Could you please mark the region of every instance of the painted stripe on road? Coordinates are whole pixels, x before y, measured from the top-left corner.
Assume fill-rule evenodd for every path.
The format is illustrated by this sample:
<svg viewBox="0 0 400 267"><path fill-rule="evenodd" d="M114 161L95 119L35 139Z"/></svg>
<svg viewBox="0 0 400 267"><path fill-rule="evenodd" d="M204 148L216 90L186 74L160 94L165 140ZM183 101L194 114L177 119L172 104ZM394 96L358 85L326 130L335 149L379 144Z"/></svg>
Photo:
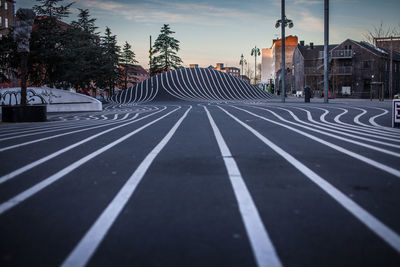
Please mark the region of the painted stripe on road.
<svg viewBox="0 0 400 267"><path fill-rule="evenodd" d="M138 167L111 202L88 231L78 244L69 255L63 263L61 267L76 267L85 266L88 262L98 247L113 224L124 207L135 191L138 185L156 157L169 141L175 133L182 122L185 118L192 107L190 107L167 134L145 158Z"/></svg>
<svg viewBox="0 0 400 267"><path fill-rule="evenodd" d="M288 153L276 145L249 125L243 122L233 115L221 107L218 107L229 116L252 133L259 139L278 154L290 164L297 169L329 195L372 231L386 242L400 254L400 236L395 232L369 213L356 203L317 174Z"/></svg>
<svg viewBox="0 0 400 267"><path fill-rule="evenodd" d="M313 140L329 147L356 159L368 164L369 165L384 171L393 175L400 178L400 171L391 167L354 152L332 143L324 140L320 138L295 128L287 125L267 118L256 114L247 110L233 106L232 107L245 112L261 119L283 127L292 131L296 132ZM278 115L279 119L285 122L289 123L294 124L294 123L284 119ZM260 108L264 111L265 109ZM258 107L253 107L256 108Z"/></svg>
<svg viewBox="0 0 400 267"><path fill-rule="evenodd" d="M39 165L70 150L81 145L90 141L98 137L115 130L126 126L154 115L158 113L163 111L164 109L160 110L145 116L138 119L134 120L135 117L129 120L130 122L122 124L98 133L80 141L55 152L42 158L28 164L7 174L0 177L0 184L1 184Z"/></svg>
<svg viewBox="0 0 400 267"><path fill-rule="evenodd" d="M245 226L246 231L249 238L256 262L259 267L274 266L282 266L278 256L260 217L260 216L252 198L242 177L239 169L232 155L211 115L206 107L204 107L211 125L224 161L233 189L236 198L238 203L240 213Z"/></svg>
<svg viewBox="0 0 400 267"><path fill-rule="evenodd" d="M55 182L82 165L97 156L129 138L139 132L150 126L160 120L166 117L179 109L179 107L160 117L150 122L126 135L99 149L84 157L73 163L69 166L61 170L40 182L28 189L8 200L0 205L0 215L27 199L39 192L43 189Z"/></svg>

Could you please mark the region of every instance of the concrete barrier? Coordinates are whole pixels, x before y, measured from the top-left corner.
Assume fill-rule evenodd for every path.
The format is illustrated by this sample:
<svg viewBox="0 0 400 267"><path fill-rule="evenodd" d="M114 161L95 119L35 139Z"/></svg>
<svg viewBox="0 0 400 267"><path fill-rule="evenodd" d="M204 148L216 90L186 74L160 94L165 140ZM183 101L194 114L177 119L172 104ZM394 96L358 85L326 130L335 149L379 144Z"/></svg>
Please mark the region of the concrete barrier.
<svg viewBox="0 0 400 267"><path fill-rule="evenodd" d="M102 103L95 98L85 95L65 90L49 88L45 88L27 87L27 101L28 105L47 105L47 112L65 112L88 111L102 111ZM6 88L4 89L0 89L0 105L4 106L7 105L16 105L20 104L20 88Z"/></svg>

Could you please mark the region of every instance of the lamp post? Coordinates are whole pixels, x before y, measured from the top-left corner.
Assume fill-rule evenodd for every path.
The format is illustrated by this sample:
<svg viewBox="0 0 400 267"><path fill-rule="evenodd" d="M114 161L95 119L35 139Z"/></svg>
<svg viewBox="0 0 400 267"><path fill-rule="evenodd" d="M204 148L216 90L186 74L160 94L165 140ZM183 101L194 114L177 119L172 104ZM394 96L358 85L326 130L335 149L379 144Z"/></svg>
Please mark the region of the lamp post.
<svg viewBox="0 0 400 267"><path fill-rule="evenodd" d="M372 87L374 76L375 75L371 75L370 90L370 101L372 101Z"/></svg>
<svg viewBox="0 0 400 267"><path fill-rule="evenodd" d="M153 73L152 59L153 61L152 56L153 56L152 43L152 36L150 35L149 51L149 64L150 76L153 76L152 73L153 75L152 71Z"/></svg>
<svg viewBox="0 0 400 267"><path fill-rule="evenodd" d="M286 18L285 11L285 0L281 0L281 19L276 22L275 27L277 28L281 27L282 52L281 73L281 80L282 88L281 92L282 96L282 102L285 102L285 68L285 27L289 26L291 29L294 25L292 20Z"/></svg>
<svg viewBox="0 0 400 267"><path fill-rule="evenodd" d="M329 0L324 0L324 103L328 103L329 80L328 77L328 55L329 35Z"/></svg>
<svg viewBox="0 0 400 267"><path fill-rule="evenodd" d="M256 82L257 74L256 76L257 71L257 67L256 60L257 56L260 56L260 49L255 46L251 51L251 56L253 56L254 54L255 58L255 74L254 83L256 86Z"/></svg>
<svg viewBox="0 0 400 267"><path fill-rule="evenodd" d="M242 78L243 80L243 74L244 76L243 69L244 64L247 64L246 59L245 61L244 57L242 53L241 58L239 63L241 66L241 72Z"/></svg>

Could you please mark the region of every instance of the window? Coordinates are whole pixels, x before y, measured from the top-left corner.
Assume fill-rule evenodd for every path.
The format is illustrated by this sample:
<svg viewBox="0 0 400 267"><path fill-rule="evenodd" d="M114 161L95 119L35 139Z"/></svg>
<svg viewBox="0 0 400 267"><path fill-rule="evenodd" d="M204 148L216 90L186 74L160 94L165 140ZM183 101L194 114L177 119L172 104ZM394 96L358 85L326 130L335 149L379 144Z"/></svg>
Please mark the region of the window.
<svg viewBox="0 0 400 267"><path fill-rule="evenodd" d="M352 45L349 45L349 50L353 49L352 48Z"/></svg>
<svg viewBox="0 0 400 267"><path fill-rule="evenodd" d="M2 17L0 15L0 26L2 26ZM0 4L1 2L1 0L0 0Z"/></svg>
<svg viewBox="0 0 400 267"><path fill-rule="evenodd" d="M4 9L7 10L8 10L8 3L6 1L4 4Z"/></svg>
<svg viewBox="0 0 400 267"><path fill-rule="evenodd" d="M371 67L371 62L369 61L363 61L362 64L362 68L365 69L370 69Z"/></svg>
<svg viewBox="0 0 400 267"><path fill-rule="evenodd" d="M8 28L8 18L5 18L5 28Z"/></svg>

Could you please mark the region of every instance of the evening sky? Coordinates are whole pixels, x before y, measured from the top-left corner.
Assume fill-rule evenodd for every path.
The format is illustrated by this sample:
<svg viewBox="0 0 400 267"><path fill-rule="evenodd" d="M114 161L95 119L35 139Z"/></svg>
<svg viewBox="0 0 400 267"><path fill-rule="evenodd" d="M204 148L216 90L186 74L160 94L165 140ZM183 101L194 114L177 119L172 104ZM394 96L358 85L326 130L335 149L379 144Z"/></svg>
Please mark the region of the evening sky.
<svg viewBox="0 0 400 267"><path fill-rule="evenodd" d="M178 54L183 60L185 67L196 62L201 68L221 62L231 66L238 66L242 52L249 63L254 63L254 57L250 57L250 52L253 47L266 48L270 47L273 39L280 36L280 29L275 29L275 21L280 18L281 1L277 0L133 0L75 0L69 21L75 19L78 12L77 8L89 9L91 16L97 19L98 32L103 33L106 26L110 27L121 45L127 40L132 46L140 65L148 68L149 35L153 35L153 42L159 33L161 26L165 23L170 25L180 43L181 49ZM358 41L365 40L364 34L383 23L385 27L395 27L400 28L400 0L330 0L330 43L339 43L348 38ZM324 11L323 0L286 0L286 13L288 18L293 20L294 27L286 30L287 35L296 35L307 43L323 44L323 17ZM37 3L33 0L16 0L16 9L21 7L28 8ZM68 3L73 1L63 1Z"/></svg>

